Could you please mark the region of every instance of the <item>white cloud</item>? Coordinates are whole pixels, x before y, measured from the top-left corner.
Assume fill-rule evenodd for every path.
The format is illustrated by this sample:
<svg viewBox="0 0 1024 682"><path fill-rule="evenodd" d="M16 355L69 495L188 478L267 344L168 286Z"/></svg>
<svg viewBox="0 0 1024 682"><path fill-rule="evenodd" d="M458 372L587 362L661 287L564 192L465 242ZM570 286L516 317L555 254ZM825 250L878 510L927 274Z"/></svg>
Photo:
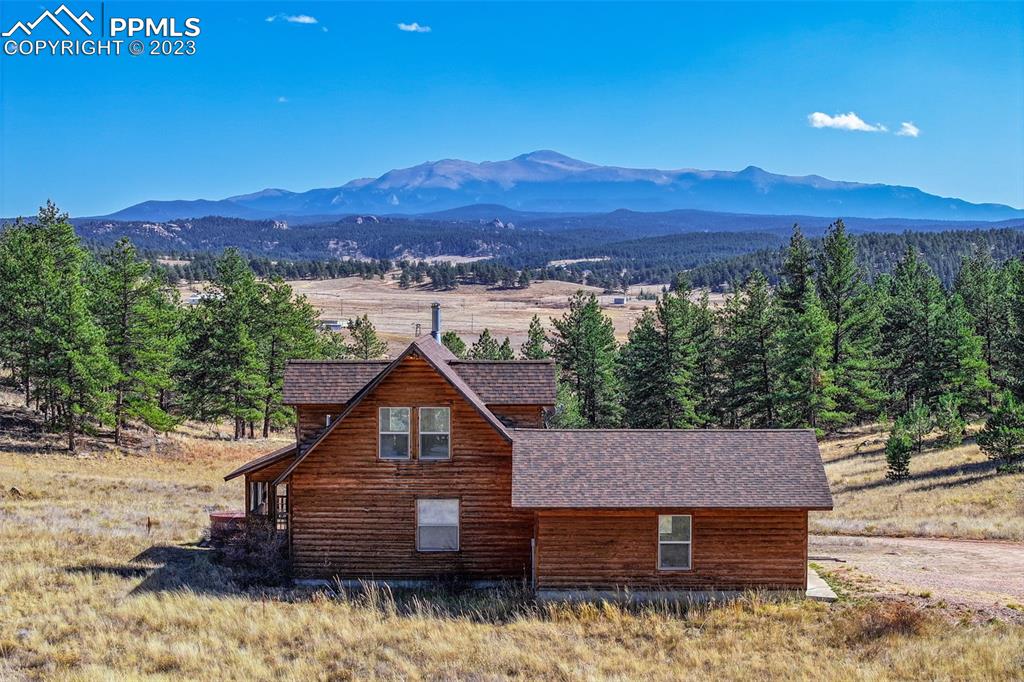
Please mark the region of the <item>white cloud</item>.
<svg viewBox="0 0 1024 682"><path fill-rule="evenodd" d="M856 113L852 112L830 116L821 112L814 112L808 115L808 120L811 126L815 128L830 128L853 131L878 132L887 132L887 128L881 124L870 124L861 119Z"/></svg>
<svg viewBox="0 0 1024 682"><path fill-rule="evenodd" d="M397 26L399 30L405 32L424 33L428 33L432 30L430 26L420 25L417 21L409 24L405 23L398 23Z"/></svg>
<svg viewBox="0 0 1024 682"><path fill-rule="evenodd" d="M284 96L279 96L276 101L281 104L289 102L288 98Z"/></svg>
<svg viewBox="0 0 1024 682"><path fill-rule="evenodd" d="M267 22L283 21L289 23L310 25L319 24L318 18L308 15L301 14L297 15L290 15L281 13L283 14L271 15L266 18Z"/></svg>
<svg viewBox="0 0 1024 682"><path fill-rule="evenodd" d="M903 136L917 138L920 134L920 129L912 122L902 122L899 130L895 134L898 136Z"/></svg>

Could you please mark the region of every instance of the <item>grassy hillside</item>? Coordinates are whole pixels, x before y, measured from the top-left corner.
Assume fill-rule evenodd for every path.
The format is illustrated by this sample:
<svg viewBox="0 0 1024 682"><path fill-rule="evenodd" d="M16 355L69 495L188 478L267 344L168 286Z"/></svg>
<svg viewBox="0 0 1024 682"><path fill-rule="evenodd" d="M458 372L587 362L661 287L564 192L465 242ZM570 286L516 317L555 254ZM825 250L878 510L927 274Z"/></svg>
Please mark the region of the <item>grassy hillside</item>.
<svg viewBox="0 0 1024 682"><path fill-rule="evenodd" d="M923 454L913 456L910 480L892 483L885 478L886 466L884 451L887 434L870 427L854 430L844 436L823 442L821 448L835 503L834 512L812 514L811 532L849 534L934 536L960 538L1024 540L1024 473L1000 474L970 438L958 448L943 449L932 443Z"/></svg>

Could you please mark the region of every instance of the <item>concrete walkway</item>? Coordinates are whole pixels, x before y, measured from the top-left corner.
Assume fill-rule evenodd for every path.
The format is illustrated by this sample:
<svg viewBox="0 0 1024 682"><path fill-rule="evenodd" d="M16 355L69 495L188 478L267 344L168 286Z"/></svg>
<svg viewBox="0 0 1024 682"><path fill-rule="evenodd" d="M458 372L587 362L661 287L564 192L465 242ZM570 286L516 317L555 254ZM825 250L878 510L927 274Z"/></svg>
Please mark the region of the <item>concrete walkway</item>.
<svg viewBox="0 0 1024 682"><path fill-rule="evenodd" d="M808 567L808 587L806 593L807 598L817 601L830 602L836 601L838 597L829 585L818 574L813 568Z"/></svg>

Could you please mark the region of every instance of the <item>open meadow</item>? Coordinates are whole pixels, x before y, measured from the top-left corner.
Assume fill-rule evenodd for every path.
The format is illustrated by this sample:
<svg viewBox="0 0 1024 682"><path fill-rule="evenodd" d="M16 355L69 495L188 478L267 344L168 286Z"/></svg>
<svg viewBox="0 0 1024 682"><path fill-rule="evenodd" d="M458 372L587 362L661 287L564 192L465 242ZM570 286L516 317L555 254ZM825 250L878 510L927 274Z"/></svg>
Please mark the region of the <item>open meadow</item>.
<svg viewBox="0 0 1024 682"><path fill-rule="evenodd" d="M1024 664L1024 625L1014 619L972 620L931 604L862 593L856 581L833 577L845 597L835 605L801 601L767 602L753 595L730 605L686 610L665 605L642 608L611 605L537 604L514 584L501 591L405 593L242 587L229 569L213 562L204 541L210 511L241 507L242 482L225 483L221 476L242 462L277 445L275 441L231 442L217 438L209 428L190 430L119 453L89 442L77 458L61 453L58 440L38 437L8 404L0 446L0 676L4 679L513 679L940 679L1020 679ZM948 501L933 505L945 513L967 498L938 487L932 493ZM836 515L865 513L841 492ZM835 450L852 452L853 440L827 451L836 460ZM824 514L816 522L818 529L830 522Z"/></svg>
<svg viewBox="0 0 1024 682"><path fill-rule="evenodd" d="M656 284L631 287L623 304L615 304L613 300L624 296L605 294L596 287L551 280L534 282L526 289L507 289L464 284L451 291L437 291L425 286L415 286L405 290L399 287L396 273L390 273L384 280L353 277L323 280L296 280L287 282L297 294L305 295L321 312L321 319L345 320L367 314L383 338L389 341L392 351L402 348L415 334L418 324L422 331L429 331L431 302L441 302L444 329L456 331L470 342L486 327L500 339L508 335L516 350L525 339L530 320L536 313L547 327L551 317L559 317L565 313L569 299L578 289L598 295L604 312L614 321L616 337L623 342L629 330L644 308L653 305L652 301L635 299L640 292L659 293L662 286ZM202 289L201 284L179 286L183 298Z"/></svg>

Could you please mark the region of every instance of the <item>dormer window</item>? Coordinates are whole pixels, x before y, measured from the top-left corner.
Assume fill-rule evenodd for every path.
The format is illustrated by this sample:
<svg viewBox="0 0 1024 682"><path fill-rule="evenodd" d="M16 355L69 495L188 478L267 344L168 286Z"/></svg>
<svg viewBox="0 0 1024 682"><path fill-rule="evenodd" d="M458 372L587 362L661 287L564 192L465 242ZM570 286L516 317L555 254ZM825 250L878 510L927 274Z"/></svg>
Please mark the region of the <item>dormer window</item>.
<svg viewBox="0 0 1024 682"><path fill-rule="evenodd" d="M419 411L419 458L423 460L443 460L450 459L451 454L450 431L450 408L444 407L421 407Z"/></svg>
<svg viewBox="0 0 1024 682"><path fill-rule="evenodd" d="M379 411L379 459L394 460L406 460L410 458L410 430L411 422L410 418L411 408L405 407L381 407Z"/></svg>

